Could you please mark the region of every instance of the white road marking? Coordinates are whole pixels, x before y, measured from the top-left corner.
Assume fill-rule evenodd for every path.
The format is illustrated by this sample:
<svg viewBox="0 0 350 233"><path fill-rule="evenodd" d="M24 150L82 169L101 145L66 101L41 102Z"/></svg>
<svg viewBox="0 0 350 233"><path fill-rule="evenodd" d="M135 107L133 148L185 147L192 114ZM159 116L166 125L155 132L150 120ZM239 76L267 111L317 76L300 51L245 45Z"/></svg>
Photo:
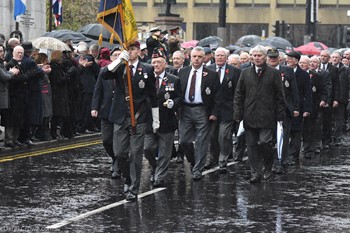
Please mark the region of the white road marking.
<svg viewBox="0 0 350 233"><path fill-rule="evenodd" d="M64 220L60 222L46 227L48 229L57 229L76 221L80 220L95 214L100 213L106 210L119 206L123 205L129 202L124 199L118 202L113 203L102 207L85 213L69 219ZM138 199L142 198L155 193L162 191L166 189L165 187L161 188L157 188L144 193L138 195ZM204 175L217 171L219 168L218 166L207 170L202 173ZM236 161L232 162L230 162L226 165L229 166L239 163ZM247 160L247 157L243 157L243 161Z"/></svg>
<svg viewBox="0 0 350 233"><path fill-rule="evenodd" d="M110 209L124 204L129 202L124 199L124 200L110 204L106 206L93 210L69 219L67 219L53 225L48 226L45 228L50 229L57 229L76 221L77 221L90 216L104 211ZM158 192L165 190L167 188L157 188L141 194L139 195L138 196L139 199L152 194Z"/></svg>

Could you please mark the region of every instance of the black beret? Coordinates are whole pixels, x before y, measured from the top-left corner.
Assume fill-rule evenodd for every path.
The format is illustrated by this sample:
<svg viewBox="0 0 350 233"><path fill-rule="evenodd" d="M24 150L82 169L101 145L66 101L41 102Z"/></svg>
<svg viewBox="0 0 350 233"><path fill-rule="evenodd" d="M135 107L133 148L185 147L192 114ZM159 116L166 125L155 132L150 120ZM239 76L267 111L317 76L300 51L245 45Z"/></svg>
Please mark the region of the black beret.
<svg viewBox="0 0 350 233"><path fill-rule="evenodd" d="M277 49L273 48L271 50L270 48L267 52L267 56L270 57L278 57L279 55L279 51Z"/></svg>
<svg viewBox="0 0 350 233"><path fill-rule="evenodd" d="M21 46L23 47L24 51L32 51L33 49L33 47L32 42L23 42Z"/></svg>

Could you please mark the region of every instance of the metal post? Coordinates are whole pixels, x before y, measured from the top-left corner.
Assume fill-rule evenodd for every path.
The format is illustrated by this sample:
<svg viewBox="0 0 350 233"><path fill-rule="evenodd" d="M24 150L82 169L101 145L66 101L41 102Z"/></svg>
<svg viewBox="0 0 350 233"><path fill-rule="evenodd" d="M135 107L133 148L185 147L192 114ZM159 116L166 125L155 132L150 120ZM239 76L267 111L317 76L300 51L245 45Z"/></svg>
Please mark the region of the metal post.
<svg viewBox="0 0 350 233"><path fill-rule="evenodd" d="M305 19L306 19L305 23L305 27L304 44L310 42L311 38L311 1L313 0L307 0L306 3L306 15Z"/></svg>
<svg viewBox="0 0 350 233"><path fill-rule="evenodd" d="M221 38L223 40L219 45L219 46L228 45L228 39L226 25L226 1L228 0L220 0L219 9L219 23L218 21L219 26L217 29L217 36Z"/></svg>
<svg viewBox="0 0 350 233"><path fill-rule="evenodd" d="M52 31L52 23L53 19L52 4L52 0L49 0L49 31Z"/></svg>

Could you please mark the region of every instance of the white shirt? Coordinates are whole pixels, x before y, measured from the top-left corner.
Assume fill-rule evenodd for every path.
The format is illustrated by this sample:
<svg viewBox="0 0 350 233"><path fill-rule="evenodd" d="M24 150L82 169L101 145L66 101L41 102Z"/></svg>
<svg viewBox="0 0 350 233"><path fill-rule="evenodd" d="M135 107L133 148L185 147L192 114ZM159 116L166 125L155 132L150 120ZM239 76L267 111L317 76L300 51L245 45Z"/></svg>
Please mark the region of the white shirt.
<svg viewBox="0 0 350 233"><path fill-rule="evenodd" d="M133 65L133 67L132 71L133 75L136 73L136 69L138 65L139 60L138 62L138 60L132 64L129 63L129 66Z"/></svg>
<svg viewBox="0 0 350 233"><path fill-rule="evenodd" d="M196 77L195 92L195 96L194 101L191 102L188 97L189 97L189 92L191 84L192 76L195 69L192 67L188 80L186 89L185 94L185 101L186 103L197 104L203 103L202 97L201 94L201 86L202 78L203 66L201 66L198 70L197 68Z"/></svg>

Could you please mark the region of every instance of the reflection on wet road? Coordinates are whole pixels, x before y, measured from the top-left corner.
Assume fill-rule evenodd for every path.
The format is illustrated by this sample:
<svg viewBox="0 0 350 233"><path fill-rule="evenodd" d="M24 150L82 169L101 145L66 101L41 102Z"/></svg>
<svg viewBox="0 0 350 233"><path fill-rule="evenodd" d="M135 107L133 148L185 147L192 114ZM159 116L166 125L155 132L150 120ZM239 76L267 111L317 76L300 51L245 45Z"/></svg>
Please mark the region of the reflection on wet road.
<svg viewBox="0 0 350 233"><path fill-rule="evenodd" d="M289 167L288 173L257 185L248 184L249 170L246 162L230 166L227 176L214 171L206 174L200 182L193 182L187 161L182 164L172 163L166 189L160 189L150 193L151 187L149 179L150 173L147 162L144 162L142 183L138 203L127 203L124 199L122 180L110 180L110 162L101 145L85 147L0 163L1 178L0 182L1 188L0 211L1 221L0 232L8 232L12 229L43 229L47 232L196 232L350 232L350 161L349 156L350 148L335 148L330 152L325 152L311 160L301 159L298 166ZM60 223L66 223L54 229L44 228Z"/></svg>

